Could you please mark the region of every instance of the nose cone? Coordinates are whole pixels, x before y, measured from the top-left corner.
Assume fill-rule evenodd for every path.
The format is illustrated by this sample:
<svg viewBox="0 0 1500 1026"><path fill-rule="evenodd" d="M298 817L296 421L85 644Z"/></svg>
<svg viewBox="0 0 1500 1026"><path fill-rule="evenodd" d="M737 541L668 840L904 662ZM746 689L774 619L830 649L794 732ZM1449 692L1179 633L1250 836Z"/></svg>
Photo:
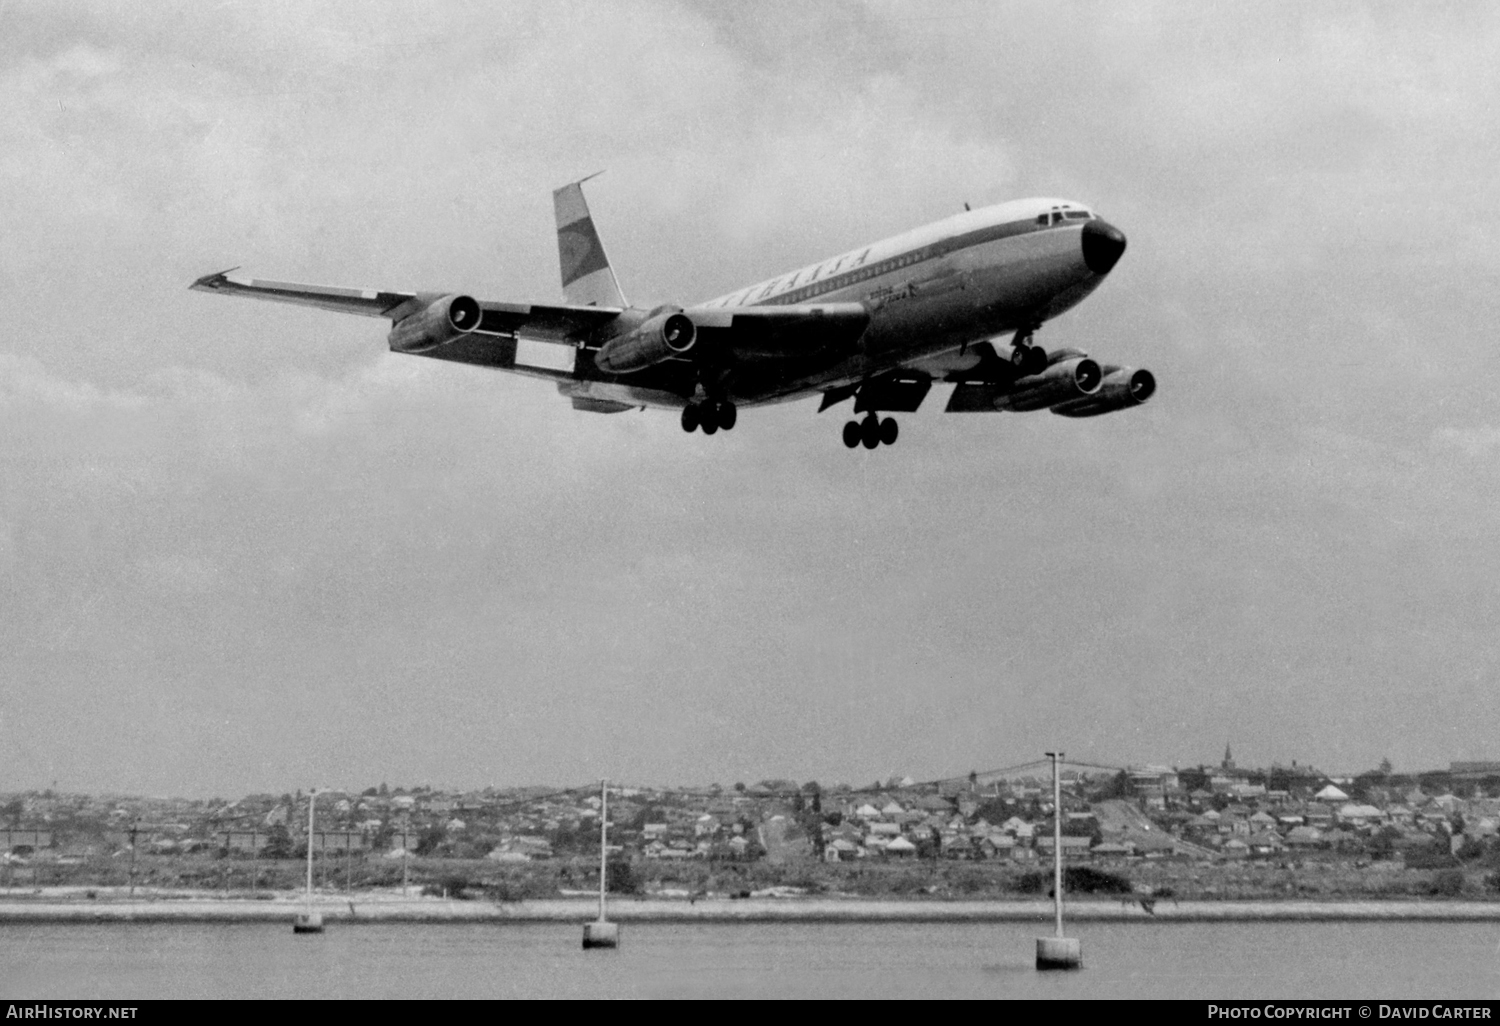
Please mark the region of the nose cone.
<svg viewBox="0 0 1500 1026"><path fill-rule="evenodd" d="M1085 263L1092 272L1101 276L1107 274L1119 260L1126 248L1126 239L1123 233L1105 221L1096 219L1088 222L1082 227L1082 252Z"/></svg>

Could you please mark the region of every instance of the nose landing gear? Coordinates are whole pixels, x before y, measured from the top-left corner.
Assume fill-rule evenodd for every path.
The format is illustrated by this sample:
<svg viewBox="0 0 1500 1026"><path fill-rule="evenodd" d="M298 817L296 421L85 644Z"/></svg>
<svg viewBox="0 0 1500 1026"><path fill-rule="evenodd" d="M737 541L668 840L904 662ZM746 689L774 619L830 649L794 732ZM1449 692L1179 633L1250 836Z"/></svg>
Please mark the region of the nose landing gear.
<svg viewBox="0 0 1500 1026"><path fill-rule="evenodd" d="M719 430L730 431L737 422L737 409L734 403L727 401L704 400L700 402L691 402L684 407L681 417L681 426L685 432L691 433L701 427L705 435L713 435Z"/></svg>
<svg viewBox="0 0 1500 1026"><path fill-rule="evenodd" d="M896 442L900 429L894 418L879 418L873 410L861 421L847 421L843 428L842 435L845 446L852 449L862 444L866 449L873 450L882 444L891 445Z"/></svg>

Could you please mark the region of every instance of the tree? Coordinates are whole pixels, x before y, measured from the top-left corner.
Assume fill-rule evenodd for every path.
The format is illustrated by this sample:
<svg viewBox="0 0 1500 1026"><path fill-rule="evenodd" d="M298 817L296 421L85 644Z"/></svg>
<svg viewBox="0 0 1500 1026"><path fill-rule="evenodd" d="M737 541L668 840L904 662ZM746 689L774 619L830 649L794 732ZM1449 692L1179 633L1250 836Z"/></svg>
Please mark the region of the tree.
<svg viewBox="0 0 1500 1026"><path fill-rule="evenodd" d="M1114 775L1098 794L1098 800L1128 799L1136 796L1137 790L1129 775L1124 769Z"/></svg>
<svg viewBox="0 0 1500 1026"><path fill-rule="evenodd" d="M266 844L263 850L264 856L269 859L286 859L292 857L292 842L290 834L286 826L279 823L269 827Z"/></svg>
<svg viewBox="0 0 1500 1026"><path fill-rule="evenodd" d="M609 892L623 894L636 894L639 888L639 883L636 878L631 864L627 859L610 859L606 864L606 887Z"/></svg>
<svg viewBox="0 0 1500 1026"><path fill-rule="evenodd" d="M1189 792L1197 790L1207 790L1210 785L1210 774L1200 767L1195 769L1194 768L1182 769L1178 771L1179 785Z"/></svg>
<svg viewBox="0 0 1500 1026"><path fill-rule="evenodd" d="M434 825L422 831L419 836L415 851L416 855L425 857L432 854L444 840L444 832L441 826Z"/></svg>
<svg viewBox="0 0 1500 1026"><path fill-rule="evenodd" d="M1393 770L1392 764L1388 757L1383 757L1378 766L1378 771L1382 777L1389 777Z"/></svg>

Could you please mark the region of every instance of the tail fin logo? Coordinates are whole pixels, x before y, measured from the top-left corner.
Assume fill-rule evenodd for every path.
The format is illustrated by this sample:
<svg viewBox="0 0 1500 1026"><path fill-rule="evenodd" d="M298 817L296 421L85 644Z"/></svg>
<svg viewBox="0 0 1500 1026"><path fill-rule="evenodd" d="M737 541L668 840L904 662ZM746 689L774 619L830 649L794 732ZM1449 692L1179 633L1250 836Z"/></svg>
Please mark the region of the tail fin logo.
<svg viewBox="0 0 1500 1026"><path fill-rule="evenodd" d="M591 219L587 216L559 229L558 234L562 284L564 288L581 278L609 266L606 256Z"/></svg>

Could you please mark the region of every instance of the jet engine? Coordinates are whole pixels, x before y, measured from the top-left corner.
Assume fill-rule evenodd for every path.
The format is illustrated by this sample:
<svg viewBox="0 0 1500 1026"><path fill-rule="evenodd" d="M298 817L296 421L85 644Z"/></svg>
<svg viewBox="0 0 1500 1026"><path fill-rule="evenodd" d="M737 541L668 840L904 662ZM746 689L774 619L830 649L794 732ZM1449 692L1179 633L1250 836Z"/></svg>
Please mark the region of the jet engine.
<svg viewBox="0 0 1500 1026"><path fill-rule="evenodd" d="M439 298L425 307L395 323L388 337L389 346L394 351L404 353L422 353L440 346L477 329L481 320L481 309L477 301L466 295L453 294Z"/></svg>
<svg viewBox="0 0 1500 1026"><path fill-rule="evenodd" d="M996 396L994 402L996 408L1023 412L1043 409L1068 400L1076 401L1091 396L1099 389L1102 376L1101 367L1093 360L1085 357L1061 361L1050 366L1044 372L1017 379L1009 392Z"/></svg>
<svg viewBox="0 0 1500 1026"><path fill-rule="evenodd" d="M677 307L663 307L655 311L638 327L605 343L595 355L595 364L600 370L614 374L629 374L653 366L690 350L696 341L696 327L693 321Z"/></svg>
<svg viewBox="0 0 1500 1026"><path fill-rule="evenodd" d="M1102 383L1094 394L1073 399L1054 405L1051 412L1064 416L1073 417L1088 417L1133 407L1146 402L1156 390L1155 378L1148 370L1105 365Z"/></svg>

